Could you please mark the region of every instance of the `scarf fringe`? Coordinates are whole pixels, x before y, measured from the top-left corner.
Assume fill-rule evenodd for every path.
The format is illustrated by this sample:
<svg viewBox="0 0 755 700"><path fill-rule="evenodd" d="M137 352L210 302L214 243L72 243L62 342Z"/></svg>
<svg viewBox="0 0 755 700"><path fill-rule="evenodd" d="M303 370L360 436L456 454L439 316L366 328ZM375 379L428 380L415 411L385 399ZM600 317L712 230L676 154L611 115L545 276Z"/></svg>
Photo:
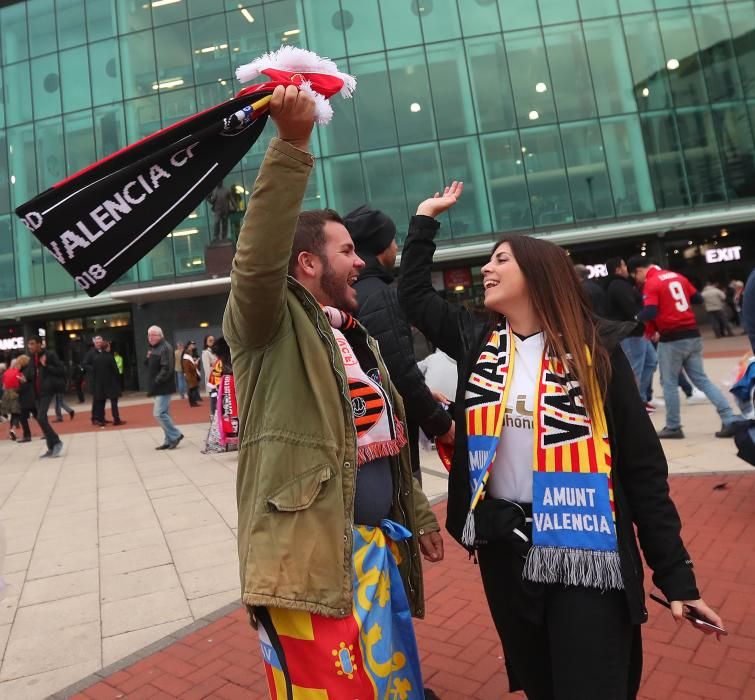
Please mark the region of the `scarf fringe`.
<svg viewBox="0 0 755 700"><path fill-rule="evenodd" d="M476 536L474 515L474 511L470 510L467 515L461 538L463 544L468 547L474 546Z"/></svg>
<svg viewBox="0 0 755 700"><path fill-rule="evenodd" d="M358 464L361 465L374 460L399 454L401 450L408 443L402 423L394 417L394 422L396 437L388 441L369 443L358 446L357 452Z"/></svg>
<svg viewBox="0 0 755 700"><path fill-rule="evenodd" d="M572 548L535 546L530 549L524 566L523 577L534 582L550 584L562 583L566 585L582 586L600 589L604 591L609 589L622 590L624 586L619 555L617 551L601 551Z"/></svg>

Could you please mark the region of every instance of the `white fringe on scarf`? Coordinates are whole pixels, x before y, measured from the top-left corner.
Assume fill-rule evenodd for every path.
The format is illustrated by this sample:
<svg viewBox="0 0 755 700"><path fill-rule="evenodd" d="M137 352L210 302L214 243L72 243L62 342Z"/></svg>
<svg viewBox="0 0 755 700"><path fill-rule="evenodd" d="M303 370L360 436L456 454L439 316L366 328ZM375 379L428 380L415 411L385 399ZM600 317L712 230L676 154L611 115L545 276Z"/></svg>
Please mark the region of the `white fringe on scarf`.
<svg viewBox="0 0 755 700"><path fill-rule="evenodd" d="M533 546L527 556L523 573L524 578L530 581L549 584L562 583L567 585L582 586L606 590L611 589L620 590L624 588L619 553L614 551L601 551L572 548Z"/></svg>

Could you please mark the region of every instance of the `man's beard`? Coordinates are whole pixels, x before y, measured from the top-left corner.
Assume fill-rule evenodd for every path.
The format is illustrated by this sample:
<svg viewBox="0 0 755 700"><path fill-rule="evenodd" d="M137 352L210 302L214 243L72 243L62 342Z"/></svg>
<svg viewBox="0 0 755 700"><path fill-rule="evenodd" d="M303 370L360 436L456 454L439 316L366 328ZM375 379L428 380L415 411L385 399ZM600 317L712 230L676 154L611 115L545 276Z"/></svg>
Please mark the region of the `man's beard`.
<svg viewBox="0 0 755 700"><path fill-rule="evenodd" d="M330 304L336 308L353 313L357 310L357 305L354 299L349 293L350 287L345 280L339 279L326 257L320 257L323 266L323 270L320 280L320 287L324 295L330 300Z"/></svg>

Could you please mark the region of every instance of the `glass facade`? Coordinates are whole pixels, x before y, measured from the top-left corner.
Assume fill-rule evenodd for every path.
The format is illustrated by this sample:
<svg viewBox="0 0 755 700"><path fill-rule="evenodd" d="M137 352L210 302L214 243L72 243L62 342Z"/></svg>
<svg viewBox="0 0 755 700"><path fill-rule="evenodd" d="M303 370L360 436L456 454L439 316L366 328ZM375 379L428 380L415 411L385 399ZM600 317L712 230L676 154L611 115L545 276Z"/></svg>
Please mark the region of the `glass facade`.
<svg viewBox="0 0 755 700"><path fill-rule="evenodd" d="M367 201L397 219L399 231L418 203L451 178L466 181L465 197L444 219L441 237L449 244L511 230L544 231L677 210L696 210L755 197L755 6L752 1L710 2L703 0L276 0L249 3L227 0L32 0L3 4L0 19L0 301L74 293L73 282L12 213L14 207L91 162L184 117L229 98L239 87L232 75L235 67L285 43L303 46L330 57L359 80L354 100L334 99L335 118L330 126L317 129L313 147L318 157L305 202L307 208L330 206L344 213ZM153 283L204 272L204 250L211 238L211 218L205 204L126 275L122 282ZM225 181L249 193L268 138L263 137Z"/></svg>

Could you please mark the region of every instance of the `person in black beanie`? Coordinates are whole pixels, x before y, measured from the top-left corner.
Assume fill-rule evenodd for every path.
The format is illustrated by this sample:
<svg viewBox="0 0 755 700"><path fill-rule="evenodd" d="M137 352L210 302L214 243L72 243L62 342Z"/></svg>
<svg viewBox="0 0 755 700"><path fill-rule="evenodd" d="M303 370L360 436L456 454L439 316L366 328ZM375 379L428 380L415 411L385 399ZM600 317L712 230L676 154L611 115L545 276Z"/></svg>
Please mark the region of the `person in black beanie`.
<svg viewBox="0 0 755 700"><path fill-rule="evenodd" d="M387 215L366 205L362 205L344 217L344 222L354 242L357 254L366 262L354 287L357 293L358 310L356 316L372 336L378 340L382 355L393 382L403 399L406 409L412 469L416 478L421 482L418 427L430 438L439 437L442 442L452 445L455 433L453 420L428 387L418 367L414 353L411 328L399 305L393 272L397 255L396 226Z"/></svg>

